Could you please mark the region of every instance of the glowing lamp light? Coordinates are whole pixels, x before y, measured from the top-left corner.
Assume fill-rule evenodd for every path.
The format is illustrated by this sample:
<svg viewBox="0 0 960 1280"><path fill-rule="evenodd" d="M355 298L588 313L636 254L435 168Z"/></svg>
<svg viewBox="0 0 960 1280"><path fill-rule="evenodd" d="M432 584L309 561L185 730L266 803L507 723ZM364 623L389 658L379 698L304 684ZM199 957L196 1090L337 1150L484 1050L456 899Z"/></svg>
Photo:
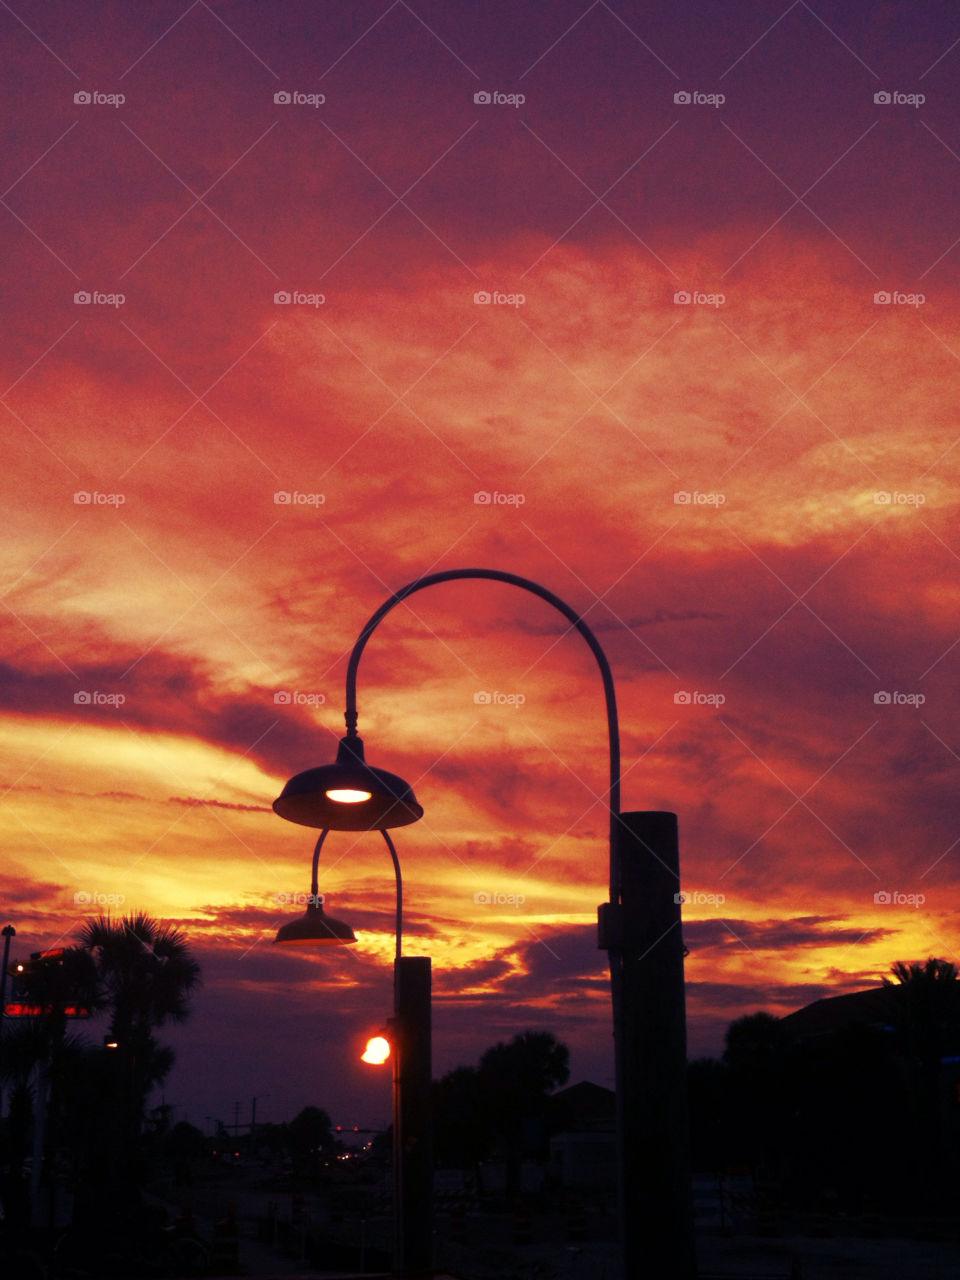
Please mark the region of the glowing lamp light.
<svg viewBox="0 0 960 1280"><path fill-rule="evenodd" d="M361 803L372 798L372 792L366 791L342 788L336 789L328 789L325 793L327 798L338 803L350 804Z"/></svg>
<svg viewBox="0 0 960 1280"><path fill-rule="evenodd" d="M371 1065L381 1065L389 1059L391 1052L391 1046L389 1040L381 1034L369 1039L364 1052L361 1056L361 1060Z"/></svg>
<svg viewBox="0 0 960 1280"><path fill-rule="evenodd" d="M306 770L289 779L272 807L281 818L304 826L341 831L385 830L412 824L424 815L410 785L397 775L368 765L365 760L362 740L356 735L349 735L340 741L335 763Z"/></svg>

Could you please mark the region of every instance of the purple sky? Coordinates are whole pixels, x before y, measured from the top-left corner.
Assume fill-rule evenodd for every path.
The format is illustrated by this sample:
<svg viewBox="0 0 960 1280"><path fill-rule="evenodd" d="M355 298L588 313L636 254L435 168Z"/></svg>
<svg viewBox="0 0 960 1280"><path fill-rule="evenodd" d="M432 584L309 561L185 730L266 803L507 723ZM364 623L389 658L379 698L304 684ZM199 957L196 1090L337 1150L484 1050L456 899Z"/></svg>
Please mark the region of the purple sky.
<svg viewBox="0 0 960 1280"><path fill-rule="evenodd" d="M389 1079L361 1072L354 1049L389 1011L392 878L379 838L331 837L320 887L362 938L347 954L296 959L269 944L309 884L310 834L278 820L268 807L290 773L331 759L341 728L346 655L363 622L394 589L423 573L475 564L542 581L585 615L611 657L622 713L625 809L673 809L680 820L691 1051L717 1052L730 1019L876 983L896 959L957 958L958 491L960 355L960 14L943 3L701 4L71 4L2 4L0 390L6 444L0 670L4 911L26 952L70 938L97 905L146 911L185 929L206 976L165 1094L196 1122L260 1095L259 1116L277 1120L312 1102L347 1124L389 1116ZM572 1046L572 1077L611 1083L610 1005L593 926L606 875L602 696L589 654L545 606L503 586L438 587L386 621L363 657L359 709L370 760L413 781L426 818L397 837L408 890L408 952L434 958L437 1074L528 1027L549 1029ZM525 899L501 909L476 900L483 892Z"/></svg>

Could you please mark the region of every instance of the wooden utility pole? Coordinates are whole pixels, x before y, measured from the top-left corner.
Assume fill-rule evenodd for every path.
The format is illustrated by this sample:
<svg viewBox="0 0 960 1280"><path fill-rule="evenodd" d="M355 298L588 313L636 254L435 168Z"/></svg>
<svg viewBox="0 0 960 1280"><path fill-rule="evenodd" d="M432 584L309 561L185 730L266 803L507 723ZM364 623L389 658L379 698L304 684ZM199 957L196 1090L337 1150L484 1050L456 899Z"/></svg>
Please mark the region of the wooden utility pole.
<svg viewBox="0 0 960 1280"><path fill-rule="evenodd" d="M685 1008L677 822L673 813L651 811L620 814L618 837L622 902L600 910L600 947L609 950L613 993L617 1067L618 1153L623 1280L696 1280L696 1265L689 1141Z"/></svg>

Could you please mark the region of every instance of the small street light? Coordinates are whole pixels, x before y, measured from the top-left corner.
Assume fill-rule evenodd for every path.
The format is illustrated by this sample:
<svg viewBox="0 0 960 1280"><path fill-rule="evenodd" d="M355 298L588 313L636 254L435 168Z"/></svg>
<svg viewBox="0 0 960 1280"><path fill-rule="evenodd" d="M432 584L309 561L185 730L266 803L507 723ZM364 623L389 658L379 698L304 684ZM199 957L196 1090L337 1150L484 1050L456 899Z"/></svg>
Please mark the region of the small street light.
<svg viewBox="0 0 960 1280"><path fill-rule="evenodd" d="M368 1039L364 1052L360 1057L363 1062L373 1065L383 1065L391 1057L391 1042L384 1034L379 1034Z"/></svg>
<svg viewBox="0 0 960 1280"><path fill-rule="evenodd" d="M275 944L291 947L312 947L318 945L344 945L356 943L357 939L353 930L348 924L328 916L324 912L324 898L318 893L318 869L319 855L329 830L324 830L317 841L313 855L311 889L306 910L302 917L281 927L275 939Z"/></svg>

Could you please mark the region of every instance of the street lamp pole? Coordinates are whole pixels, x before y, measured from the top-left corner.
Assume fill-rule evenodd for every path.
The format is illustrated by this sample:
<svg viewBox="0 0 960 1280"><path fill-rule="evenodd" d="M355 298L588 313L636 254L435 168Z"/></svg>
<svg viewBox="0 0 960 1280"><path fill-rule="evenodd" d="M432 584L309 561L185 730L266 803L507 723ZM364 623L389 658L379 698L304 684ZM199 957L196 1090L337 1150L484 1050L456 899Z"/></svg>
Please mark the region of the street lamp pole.
<svg viewBox="0 0 960 1280"><path fill-rule="evenodd" d="M666 1280L692 1280L696 1272L690 1175L686 1081L686 1045L677 829L675 814L620 812L621 770L619 727L613 676L606 654L586 622L562 599L533 580L498 570L466 569L440 572L411 581L382 604L365 624L351 653L347 669L345 718L348 742L357 737L357 676L360 658L372 633L387 614L415 592L452 580L484 579L514 585L541 598L558 610L585 639L599 667L605 698L609 746L609 902L599 909L599 945L609 956L614 1041L621 1255L624 1280L648 1276Z"/></svg>
<svg viewBox="0 0 960 1280"><path fill-rule="evenodd" d="M409 825L423 815L410 787L401 778L367 765L357 727L356 681L360 658L373 631L387 614L415 592L453 580L485 579L516 586L553 605L583 637L597 661L603 683L609 740L609 901L599 908L599 947L608 952L611 976L617 1115L617 1156L622 1280L694 1280L696 1272L688 1139L683 965L676 816L659 812L621 813L619 728L613 677L606 655L586 622L558 596L531 580L498 570L460 569L428 575L407 584L383 603L363 627L349 658L346 685L346 736L341 740L335 764L308 770L290 780L273 806L280 816L304 825L345 830L365 830Z"/></svg>
<svg viewBox="0 0 960 1280"><path fill-rule="evenodd" d="M15 927L11 925L3 926L2 935L4 940L2 973L0 971L0 1045L2 1041L5 1024L6 992L11 941L16 934ZM2 1117L2 1084L0 1084L0 1117Z"/></svg>

